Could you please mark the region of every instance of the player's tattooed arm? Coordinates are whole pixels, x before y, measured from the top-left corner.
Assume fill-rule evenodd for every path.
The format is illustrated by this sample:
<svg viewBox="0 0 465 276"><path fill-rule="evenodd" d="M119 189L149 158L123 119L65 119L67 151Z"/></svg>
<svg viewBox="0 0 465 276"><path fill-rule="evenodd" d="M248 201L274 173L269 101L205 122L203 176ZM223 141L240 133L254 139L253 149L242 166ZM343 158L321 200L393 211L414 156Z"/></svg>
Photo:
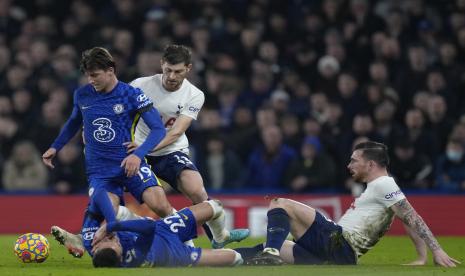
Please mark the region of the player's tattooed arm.
<svg viewBox="0 0 465 276"><path fill-rule="evenodd" d="M430 249L431 251L435 251L441 248L438 242L434 236L429 228L421 217L411 205L407 199L403 199L398 202L394 204L391 208L399 218L415 232L420 238L424 240L426 244Z"/></svg>

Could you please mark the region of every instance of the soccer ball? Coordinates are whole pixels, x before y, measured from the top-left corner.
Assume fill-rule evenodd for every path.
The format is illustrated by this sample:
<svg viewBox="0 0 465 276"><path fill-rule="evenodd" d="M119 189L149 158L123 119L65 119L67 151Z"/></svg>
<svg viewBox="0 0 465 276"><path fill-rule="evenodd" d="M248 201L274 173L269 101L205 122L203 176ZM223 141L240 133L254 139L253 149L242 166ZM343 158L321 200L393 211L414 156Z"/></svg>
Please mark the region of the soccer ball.
<svg viewBox="0 0 465 276"><path fill-rule="evenodd" d="M32 263L30 262L40 263L45 261L49 255L50 249L49 243L47 239L43 235L35 233L28 233L22 235L16 240L14 248L15 255L24 263Z"/></svg>

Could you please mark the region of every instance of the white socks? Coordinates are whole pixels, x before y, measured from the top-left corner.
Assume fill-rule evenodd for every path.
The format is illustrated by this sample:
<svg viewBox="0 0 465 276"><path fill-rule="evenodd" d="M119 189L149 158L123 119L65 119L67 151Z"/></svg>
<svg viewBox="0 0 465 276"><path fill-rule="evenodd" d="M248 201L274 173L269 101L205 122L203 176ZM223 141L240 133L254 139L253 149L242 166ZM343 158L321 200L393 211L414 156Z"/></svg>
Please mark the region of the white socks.
<svg viewBox="0 0 465 276"><path fill-rule="evenodd" d="M119 206L118 209L117 215L116 216L116 220L119 221L133 220L137 219L141 219L142 217L130 211L127 207L123 206Z"/></svg>
<svg viewBox="0 0 465 276"><path fill-rule="evenodd" d="M224 210L222 205L219 201L215 200L210 200L205 202L209 203L213 210L213 218L205 223L209 226L213 236L213 239L217 242L224 242L228 237L229 239L229 231L225 229L225 217Z"/></svg>

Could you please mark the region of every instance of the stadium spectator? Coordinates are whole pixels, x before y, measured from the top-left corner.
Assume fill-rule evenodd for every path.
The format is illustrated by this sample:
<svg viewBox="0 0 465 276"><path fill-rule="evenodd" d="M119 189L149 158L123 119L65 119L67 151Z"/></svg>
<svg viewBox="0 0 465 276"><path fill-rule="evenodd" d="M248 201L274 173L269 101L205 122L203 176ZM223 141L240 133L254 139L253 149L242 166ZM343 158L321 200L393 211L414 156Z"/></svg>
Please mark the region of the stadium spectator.
<svg viewBox="0 0 465 276"><path fill-rule="evenodd" d="M454 138L450 138L447 144L446 152L439 157L436 167L436 182L437 188L441 191L447 191L451 192L455 191L461 191L465 190L465 161L464 154L465 150L464 147L463 142Z"/></svg>
<svg viewBox="0 0 465 276"><path fill-rule="evenodd" d="M283 135L283 139L284 143L291 146L297 153L300 149L302 139L302 135L300 127L300 122L297 116L291 113L287 113L282 116L279 122L279 125L282 131Z"/></svg>
<svg viewBox="0 0 465 276"><path fill-rule="evenodd" d="M207 152L199 162L199 168L202 174L207 189L213 191L228 189L233 189L239 187L243 172L242 169L242 163L237 155L229 149L225 147L224 138L219 135L213 135L206 141L206 150Z"/></svg>
<svg viewBox="0 0 465 276"><path fill-rule="evenodd" d="M255 143L258 139L258 132L257 127L254 122L254 116L251 110L244 106L238 106L235 111L233 120L232 129L225 138L226 142L226 146L231 149L238 155L242 163L246 163L248 156L255 146Z"/></svg>
<svg viewBox="0 0 465 276"><path fill-rule="evenodd" d="M24 140L16 143L13 147L11 156L5 162L2 180L4 189L11 192L18 191L38 191L48 189L48 173L44 164L42 164L39 152L31 141Z"/></svg>
<svg viewBox="0 0 465 276"><path fill-rule="evenodd" d="M51 187L55 193L62 194L67 194L86 191L88 185L85 172L84 161L81 155L82 147L77 144L73 143L64 146L57 156L56 165L55 169L51 173Z"/></svg>
<svg viewBox="0 0 465 276"><path fill-rule="evenodd" d="M426 126L425 120L425 116L420 110L416 109L409 109L405 115L405 128L401 136L396 138L396 140L407 139L412 142L417 152L421 152L425 153L428 157L434 160L437 152L437 145L431 132Z"/></svg>
<svg viewBox="0 0 465 276"><path fill-rule="evenodd" d="M343 121L361 112L373 115L375 131L387 132L387 126L378 121L385 100L394 102L397 109L389 125L405 125L406 112L419 108L425 117L424 128L432 127L440 138L430 146L443 150L451 131L448 121L456 122L465 111L465 83L462 77L465 66L465 30L463 6L460 0L445 4L440 1L370 1L362 0L340 1L335 0L313 1L219 1L212 3L177 1L139 1L130 5L128 0L108 1L7 1L0 2L0 95L8 97L13 103L13 114L4 116L1 123L8 125L1 135L2 149L7 158L12 146L7 140L16 141L33 137L38 149L47 147L44 136L53 131L42 120L30 126L27 118L39 118L42 109L53 109L59 122L54 128L60 128L65 114L70 112L72 90L87 81L78 75L77 60L79 51L99 45L112 49L118 64L117 74L120 79L130 81L136 77L152 75L160 71L160 53L167 44L185 43L192 48L194 65L188 79L206 94L205 107L221 115L221 130L228 134L226 147L236 151L243 161L259 137L257 129L253 135L253 125L242 128L235 124L233 118L239 106L250 108L251 118L258 117L261 109L274 106L277 110L275 125L283 114L293 113L303 122L312 117L321 126L327 124L326 111L328 102L337 103L344 109L335 132L322 131L321 138L334 161L346 155L348 146L343 149L330 146L331 141L339 141L341 132L344 136L351 132L351 123ZM438 115L429 115L427 101L433 95L440 95L445 99L446 117L436 123L430 123L430 116L442 117L440 103L435 105ZM361 101L354 100L359 106L347 104L354 96L344 98L339 95L338 79L350 85L351 81L345 81L347 72L356 77L356 89L346 89L346 95L361 95ZM194 124L192 152L201 152L206 143L197 143L196 132L202 133L204 125ZM283 90L289 96L288 100L272 95L274 90ZM29 107L18 113L17 104ZM28 91L31 99L29 105L26 94L17 91ZM250 112L242 109L236 113L243 114ZM231 143L236 137L242 144ZM295 144L300 146L303 137ZM222 93L225 89L234 93ZM428 153L434 162L436 157ZM238 86L231 90L225 87Z"/></svg>
<svg viewBox="0 0 465 276"><path fill-rule="evenodd" d="M322 145L318 137L310 136L305 138L300 150L300 157L298 160L294 160L290 165L286 173L286 182L291 191L296 193L317 191L320 189L330 190L335 183L336 177L336 166L331 157L326 154Z"/></svg>
<svg viewBox="0 0 465 276"><path fill-rule="evenodd" d="M282 131L274 125L264 127L261 131L261 139L263 144L255 148L250 155L247 168L246 167L247 173L245 179L244 188L269 189L278 189L284 187L284 179L285 173L288 168L290 163L297 157L296 152L291 148L283 143Z"/></svg>
<svg viewBox="0 0 465 276"><path fill-rule="evenodd" d="M430 159L425 154L416 151L412 143L407 140L400 140L394 145L390 168L390 171L393 177L402 189L420 189L424 190L430 188L432 179L433 165Z"/></svg>
<svg viewBox="0 0 465 276"><path fill-rule="evenodd" d="M451 132L453 128L454 124L454 120L448 115L448 111L447 104L443 96L439 95L435 95L430 97L428 101L427 114L428 121L427 126L431 131L434 137L436 145L439 151L443 151L446 145L448 136Z"/></svg>

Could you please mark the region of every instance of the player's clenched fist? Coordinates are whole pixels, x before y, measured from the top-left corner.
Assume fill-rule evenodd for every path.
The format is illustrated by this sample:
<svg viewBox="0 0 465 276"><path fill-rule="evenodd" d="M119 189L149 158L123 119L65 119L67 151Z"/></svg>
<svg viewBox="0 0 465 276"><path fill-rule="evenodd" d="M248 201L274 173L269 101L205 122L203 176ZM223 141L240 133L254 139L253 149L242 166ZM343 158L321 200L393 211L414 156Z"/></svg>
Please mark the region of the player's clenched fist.
<svg viewBox="0 0 465 276"><path fill-rule="evenodd" d="M54 168L54 165L52 163L53 158L56 156L56 149L54 148L49 148L42 156L42 160L46 166L52 169Z"/></svg>

